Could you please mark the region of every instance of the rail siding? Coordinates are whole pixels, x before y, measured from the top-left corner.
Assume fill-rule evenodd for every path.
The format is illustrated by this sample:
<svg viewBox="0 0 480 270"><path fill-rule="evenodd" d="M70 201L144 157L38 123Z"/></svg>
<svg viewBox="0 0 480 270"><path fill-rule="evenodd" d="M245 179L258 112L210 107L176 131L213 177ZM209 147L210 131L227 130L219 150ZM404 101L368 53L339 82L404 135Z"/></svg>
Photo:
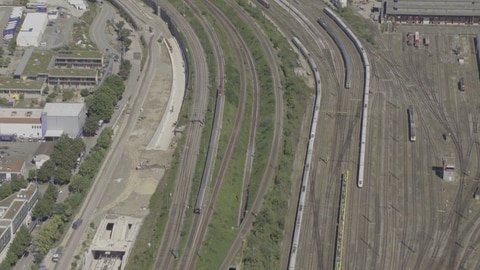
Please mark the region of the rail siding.
<svg viewBox="0 0 480 270"><path fill-rule="evenodd" d="M296 218L294 226L294 231L289 258L288 269L293 270L295 269L298 246L300 239L303 215L306 198L306 193L308 186L310 174L310 166L312 159L315 138L315 134L317 126L319 115L321 99L321 84L319 72L316 64L311 57L309 52L300 41L297 37L292 37L292 41L302 54L307 60L313 72L315 79L316 93L314 110L310 130L310 136L307 148L307 152L304 166L299 199L297 206Z"/></svg>
<svg viewBox="0 0 480 270"><path fill-rule="evenodd" d="M355 46L361 55L362 61L364 65L365 72L364 85L364 94L362 111L361 124L360 150L358 168L357 185L359 188L363 187L364 182L365 166L365 160L367 132L368 110L369 91L370 79L370 66L367 53L360 41L352 31L341 19L338 15L334 13L329 7L324 8L324 12L337 23L337 24L347 35L353 42Z"/></svg>

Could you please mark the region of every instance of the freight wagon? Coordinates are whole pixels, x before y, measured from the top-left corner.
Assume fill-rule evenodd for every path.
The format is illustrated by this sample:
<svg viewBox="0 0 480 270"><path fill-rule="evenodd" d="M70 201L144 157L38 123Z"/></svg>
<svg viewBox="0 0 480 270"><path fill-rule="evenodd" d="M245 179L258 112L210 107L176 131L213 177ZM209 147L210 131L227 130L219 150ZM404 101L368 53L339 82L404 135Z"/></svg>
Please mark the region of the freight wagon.
<svg viewBox="0 0 480 270"><path fill-rule="evenodd" d="M266 8L270 8L270 5L268 1L266 0L257 0L260 4Z"/></svg>

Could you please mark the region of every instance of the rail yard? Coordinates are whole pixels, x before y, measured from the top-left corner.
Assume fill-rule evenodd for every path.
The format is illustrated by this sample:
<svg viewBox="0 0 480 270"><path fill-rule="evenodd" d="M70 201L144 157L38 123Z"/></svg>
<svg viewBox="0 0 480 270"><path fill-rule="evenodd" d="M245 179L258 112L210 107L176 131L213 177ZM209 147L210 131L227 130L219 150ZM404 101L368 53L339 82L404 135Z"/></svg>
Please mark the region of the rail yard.
<svg viewBox="0 0 480 270"><path fill-rule="evenodd" d="M179 118L173 126L175 138L168 151L149 150L148 156L173 155L172 159L159 176L156 189L124 269L465 269L480 269L480 134L480 28L475 9L451 11L451 15L438 15L450 5L440 3L438 9L411 8L406 0L384 1L383 5L354 1L345 9L346 1L232 0L220 1L198 0L108 0L144 38L150 37L144 53L147 60L140 69L137 81L142 82L156 72L154 60L160 54L152 48L171 45L163 38L176 38L183 58L179 63L185 71L185 96ZM133 136L135 119L144 111L139 101L133 103L133 112L128 118L129 125L122 142ZM86 228L71 232L71 239L87 241ZM66 254L79 256L72 243L67 243ZM112 214L93 200L87 206ZM118 159L130 155L119 148L113 151ZM67 267L70 259L61 259L56 268ZM106 164L105 172L112 174L116 167ZM100 202L108 207L110 196L105 196ZM410 0L415 7L421 7L422 1ZM99 196L106 191L97 191L91 196Z"/></svg>

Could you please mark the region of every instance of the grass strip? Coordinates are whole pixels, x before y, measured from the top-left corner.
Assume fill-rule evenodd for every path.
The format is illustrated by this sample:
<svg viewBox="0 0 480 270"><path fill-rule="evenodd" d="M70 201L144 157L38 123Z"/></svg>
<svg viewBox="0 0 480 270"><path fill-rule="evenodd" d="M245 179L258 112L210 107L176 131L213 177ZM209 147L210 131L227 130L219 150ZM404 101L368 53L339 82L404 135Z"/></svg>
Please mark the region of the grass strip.
<svg viewBox="0 0 480 270"><path fill-rule="evenodd" d="M279 158L279 165L272 188L267 193L262 210L258 213L251 232L247 238L244 250L243 265L245 269L279 269L280 247L283 239L285 222L285 209L287 209L290 195L294 159L295 155L295 146L299 143L301 119L306 112L304 103L312 93L302 78L298 77L293 71L297 65L297 56L291 48L290 44L271 22L263 14L260 9L254 7L244 0L237 0L238 4L252 16L268 36L270 41L277 50L281 68L283 91L286 112L284 122L282 153Z"/></svg>

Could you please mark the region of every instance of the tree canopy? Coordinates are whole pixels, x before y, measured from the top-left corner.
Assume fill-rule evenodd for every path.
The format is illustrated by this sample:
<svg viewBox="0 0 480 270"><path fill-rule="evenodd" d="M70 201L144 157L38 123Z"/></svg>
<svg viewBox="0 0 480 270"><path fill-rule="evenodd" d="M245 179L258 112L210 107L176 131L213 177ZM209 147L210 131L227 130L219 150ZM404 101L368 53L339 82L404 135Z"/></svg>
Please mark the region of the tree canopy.
<svg viewBox="0 0 480 270"><path fill-rule="evenodd" d="M29 177L36 175L38 181L43 182L53 181L58 184L66 184L70 181L71 175L71 171L75 168L77 160L81 154L81 153L85 151L85 144L80 138L72 139L66 135L62 135L54 144L54 150L49 160L46 161L39 170L29 173Z"/></svg>
<svg viewBox="0 0 480 270"><path fill-rule="evenodd" d="M27 250L30 245L32 238L24 224L18 230L15 235L15 237L12 242L8 250L5 258L0 265L0 269L11 269Z"/></svg>

